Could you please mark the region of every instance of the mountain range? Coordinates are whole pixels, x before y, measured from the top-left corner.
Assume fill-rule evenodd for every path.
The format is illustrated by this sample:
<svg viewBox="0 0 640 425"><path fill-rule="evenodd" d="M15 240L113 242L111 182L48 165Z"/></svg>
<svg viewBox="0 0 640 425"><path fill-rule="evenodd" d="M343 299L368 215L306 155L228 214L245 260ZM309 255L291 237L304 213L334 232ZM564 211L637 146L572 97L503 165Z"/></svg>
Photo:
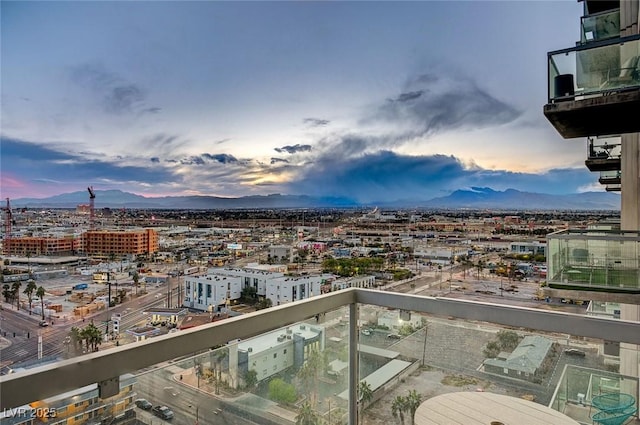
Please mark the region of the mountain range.
<svg viewBox="0 0 640 425"><path fill-rule="evenodd" d="M117 190L96 190L95 208L171 209L259 209L302 208L345 208L376 205L388 208L449 208L531 210L620 210L620 197L618 193L604 192L589 192L561 195L525 192L512 189L497 191L490 188L473 187L468 189L456 190L447 196L424 200L407 200L385 201L363 205L352 199L341 197L315 197L303 195L292 195L274 194L262 196L248 196L233 198L227 198L211 196L183 196L147 197ZM89 195L84 190L45 198L23 198L10 200L13 208L75 208L78 204L89 204Z"/></svg>

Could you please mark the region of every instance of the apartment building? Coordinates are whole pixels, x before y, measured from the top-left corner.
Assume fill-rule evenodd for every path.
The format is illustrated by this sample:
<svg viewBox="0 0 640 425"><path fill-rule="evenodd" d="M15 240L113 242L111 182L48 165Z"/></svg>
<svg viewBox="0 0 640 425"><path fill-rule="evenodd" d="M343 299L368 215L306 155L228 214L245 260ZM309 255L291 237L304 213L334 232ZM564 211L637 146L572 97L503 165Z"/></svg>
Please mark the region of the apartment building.
<svg viewBox="0 0 640 425"><path fill-rule="evenodd" d="M81 249L82 241L77 235L71 234L70 235L56 236L26 237L15 237L5 240L4 245L4 252L19 256L33 255L38 256L43 255L50 256L74 255Z"/></svg>
<svg viewBox="0 0 640 425"><path fill-rule="evenodd" d="M322 293L322 287L335 279L333 275L326 275L288 276L283 273L249 268L210 268L205 276L185 276L184 287L185 298L183 306L205 311L211 309L218 311L222 305L240 298L245 288L253 288L258 297L270 299L274 306L305 299Z"/></svg>
<svg viewBox="0 0 640 425"><path fill-rule="evenodd" d="M601 173L599 181L607 186L607 190L619 190L621 194L621 215L620 230L569 230L548 235L548 294L565 298L590 299L605 302L619 302L620 320L640 322L640 26L640 0L603 1L583 0L582 4L584 12L579 24L581 37L575 46L548 53L548 102L544 107L544 114L562 137L569 139L586 139L588 148L586 164L589 169ZM640 351L637 345L621 343L619 349L620 375L638 377L640 372ZM638 400L637 388L625 388Z"/></svg>
<svg viewBox="0 0 640 425"><path fill-rule="evenodd" d="M82 248L85 254L94 256L127 255L151 254L159 251L159 238L156 229L137 229L135 230L91 230L83 233Z"/></svg>

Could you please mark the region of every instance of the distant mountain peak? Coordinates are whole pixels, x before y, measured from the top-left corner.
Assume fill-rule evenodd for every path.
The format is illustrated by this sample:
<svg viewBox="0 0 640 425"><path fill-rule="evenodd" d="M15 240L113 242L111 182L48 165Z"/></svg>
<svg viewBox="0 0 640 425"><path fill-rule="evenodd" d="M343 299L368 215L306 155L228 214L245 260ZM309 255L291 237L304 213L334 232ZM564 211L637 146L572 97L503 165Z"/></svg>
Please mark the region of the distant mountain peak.
<svg viewBox="0 0 640 425"><path fill-rule="evenodd" d="M575 194L558 195L524 192L514 189L498 191L488 187L471 187L457 190L446 196L423 201L409 200L382 200L361 204L347 197L313 197L306 195L269 194L242 197L184 196L147 197L119 190L96 190L95 208L171 209L198 209L202 210L268 208L334 208L379 205L389 208L415 207L422 208L481 208L526 210L620 210L620 197L618 193L604 192L590 192ZM16 207L45 208L75 208L78 204L89 204L89 194L83 190L40 199L25 198L12 200L12 204Z"/></svg>

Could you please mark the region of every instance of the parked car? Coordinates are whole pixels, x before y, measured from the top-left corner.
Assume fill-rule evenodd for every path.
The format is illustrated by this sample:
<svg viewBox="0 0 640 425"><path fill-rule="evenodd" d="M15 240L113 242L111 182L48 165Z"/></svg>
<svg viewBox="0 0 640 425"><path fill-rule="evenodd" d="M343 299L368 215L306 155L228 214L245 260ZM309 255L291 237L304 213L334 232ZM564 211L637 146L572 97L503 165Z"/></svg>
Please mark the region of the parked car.
<svg viewBox="0 0 640 425"><path fill-rule="evenodd" d="M366 336L370 336L371 335L371 331L368 329L363 329L361 332L362 334Z"/></svg>
<svg viewBox="0 0 640 425"><path fill-rule="evenodd" d="M144 410L148 410L152 409L153 406L152 405L148 400L144 399L138 399L136 400L135 401L135 405L140 408Z"/></svg>
<svg viewBox="0 0 640 425"><path fill-rule="evenodd" d="M45 327L49 326L49 323L45 321L41 321L39 324L40 327Z"/></svg>
<svg viewBox="0 0 640 425"><path fill-rule="evenodd" d="M386 338L391 339L401 339L401 336L397 334L390 334L386 336L388 337Z"/></svg>
<svg viewBox="0 0 640 425"><path fill-rule="evenodd" d="M171 420L174 416L174 412L166 406L156 406L152 408L152 413L157 416L163 419L167 420Z"/></svg>
<svg viewBox="0 0 640 425"><path fill-rule="evenodd" d="M565 349L564 352L567 355L573 356L584 357L586 356L586 353L583 351L578 349L570 348L569 349Z"/></svg>

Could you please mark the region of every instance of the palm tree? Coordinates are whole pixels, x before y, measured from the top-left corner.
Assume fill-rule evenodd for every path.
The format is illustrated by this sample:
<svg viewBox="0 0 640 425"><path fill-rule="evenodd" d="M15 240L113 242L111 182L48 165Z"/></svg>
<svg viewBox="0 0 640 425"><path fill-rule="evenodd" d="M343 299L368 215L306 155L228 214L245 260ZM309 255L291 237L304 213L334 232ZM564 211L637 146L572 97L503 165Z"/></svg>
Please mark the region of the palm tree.
<svg viewBox="0 0 640 425"><path fill-rule="evenodd" d="M135 290L135 294L137 295L139 283L139 274L136 270L133 275L133 279Z"/></svg>
<svg viewBox="0 0 640 425"><path fill-rule="evenodd" d="M12 285L11 289L16 301L17 310L21 309L20 308L20 292L19 292L22 285L21 282L17 281L12 284Z"/></svg>
<svg viewBox="0 0 640 425"><path fill-rule="evenodd" d="M303 385L309 394L311 405L315 409L318 393L318 384L320 380L320 376L326 371L328 363L327 354L326 352L320 352L318 349L312 348L309 352L306 360L303 366L298 372L297 376L302 380Z"/></svg>
<svg viewBox="0 0 640 425"><path fill-rule="evenodd" d="M82 339L81 331L80 329L76 327L72 327L70 331L70 336L74 346L74 351L78 351L77 350L82 348L82 344L83 340Z"/></svg>
<svg viewBox="0 0 640 425"><path fill-rule="evenodd" d="M222 365L223 361L228 355L227 349L220 349L216 354L214 359L215 371L215 394L220 395L219 385L222 377Z"/></svg>
<svg viewBox="0 0 640 425"><path fill-rule="evenodd" d="M399 395L393 400L391 408L392 410L392 416L395 418L399 418L400 424L404 425L404 413L406 409L407 402L404 396Z"/></svg>
<svg viewBox="0 0 640 425"><path fill-rule="evenodd" d="M308 401L305 401L302 405L298 414L296 417L296 425L320 425L320 420L318 415Z"/></svg>
<svg viewBox="0 0 640 425"><path fill-rule="evenodd" d="M5 300L8 303L11 299L12 301L12 294L10 285L8 283L4 283L2 287L2 295L4 296Z"/></svg>
<svg viewBox="0 0 640 425"><path fill-rule="evenodd" d="M405 398L407 411L410 413L410 421L411 425L413 425L415 420L414 416L417 409L420 405L422 401L422 395L418 394L416 390L410 390L408 394Z"/></svg>
<svg viewBox="0 0 640 425"><path fill-rule="evenodd" d="M358 416L360 423L364 422L363 414L364 408L367 403L371 401L373 394L370 384L364 380L359 382L358 389Z"/></svg>
<svg viewBox="0 0 640 425"><path fill-rule="evenodd" d="M44 307L44 303L45 289L41 286L37 288L36 292L36 296L40 299L41 303L41 306L42 320L45 320Z"/></svg>
<svg viewBox="0 0 640 425"><path fill-rule="evenodd" d="M80 337L85 343L87 352L92 351L98 351L98 347L102 341L102 333L92 322L80 331Z"/></svg>
<svg viewBox="0 0 640 425"><path fill-rule="evenodd" d="M29 306L29 313L31 316L32 312L32 304L33 296L37 288L37 284L36 286L34 279L30 279L27 281L27 285L23 293L27 294Z"/></svg>

